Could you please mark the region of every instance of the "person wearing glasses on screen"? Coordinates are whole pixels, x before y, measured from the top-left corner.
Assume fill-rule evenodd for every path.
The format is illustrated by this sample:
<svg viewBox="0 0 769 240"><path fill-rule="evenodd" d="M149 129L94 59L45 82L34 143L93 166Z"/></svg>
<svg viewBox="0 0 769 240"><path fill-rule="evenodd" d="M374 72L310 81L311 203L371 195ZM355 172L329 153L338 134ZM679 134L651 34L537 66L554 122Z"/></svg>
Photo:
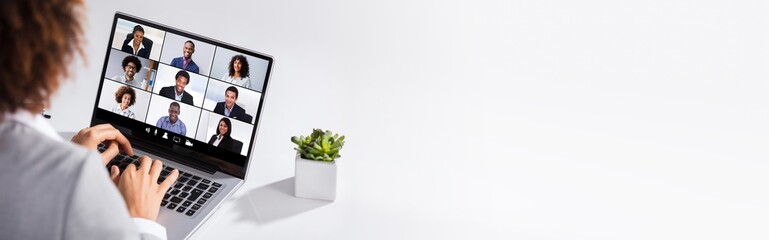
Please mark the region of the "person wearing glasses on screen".
<svg viewBox="0 0 769 240"><path fill-rule="evenodd" d="M179 119L180 109L180 104L177 102L172 102L169 107L168 112L168 116L164 116L158 119L156 125L159 128L178 134L185 136L186 134L186 125Z"/></svg>
<svg viewBox="0 0 769 240"><path fill-rule="evenodd" d="M133 29L132 33L128 34L125 39L122 46L121 51L141 57L145 58L149 58L150 51L151 51L153 43L149 38L144 38L144 29L140 25L136 25Z"/></svg>
<svg viewBox="0 0 769 240"><path fill-rule="evenodd" d="M191 40L187 40L184 44L183 49L183 56L172 59L170 66L175 67L195 73L199 73L199 68L197 64L192 60L192 56L195 50L195 44Z"/></svg>
<svg viewBox="0 0 769 240"><path fill-rule="evenodd" d="M236 104L238 97L238 89L233 86L229 86L225 91L225 101L217 103L214 109L214 113L217 113L223 115L246 122L250 123L253 116L247 115L244 109Z"/></svg>
<svg viewBox="0 0 769 240"><path fill-rule="evenodd" d="M136 94L133 88L126 86L122 86L118 88L115 94L115 99L118 104L110 110L113 112L121 115L127 117L134 119L136 115L128 108L135 104L136 100Z"/></svg>
<svg viewBox="0 0 769 240"><path fill-rule="evenodd" d="M232 57L228 68L229 72L222 77L222 80L229 83L250 89L252 88L252 84L249 75L250 71L248 62L244 55L236 55Z"/></svg>
<svg viewBox="0 0 769 240"><path fill-rule="evenodd" d="M183 70L179 70L175 76L175 86L170 86L164 87L159 91L159 95L182 102L186 104L193 105L193 96L184 90L189 83L190 77L189 73Z"/></svg>
<svg viewBox="0 0 769 240"><path fill-rule="evenodd" d="M125 74L113 77L114 80L118 81L131 86L141 89L145 89L146 81L140 78L138 80L135 75L142 69L142 65L139 59L134 56L130 55L125 57L122 61L122 68Z"/></svg>

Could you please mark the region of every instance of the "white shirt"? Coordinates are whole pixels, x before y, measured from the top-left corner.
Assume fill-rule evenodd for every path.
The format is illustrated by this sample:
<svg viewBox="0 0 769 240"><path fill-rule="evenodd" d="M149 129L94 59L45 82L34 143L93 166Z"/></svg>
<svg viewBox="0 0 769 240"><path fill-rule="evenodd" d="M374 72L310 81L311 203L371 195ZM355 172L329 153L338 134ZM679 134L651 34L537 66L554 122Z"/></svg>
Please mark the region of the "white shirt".
<svg viewBox="0 0 769 240"><path fill-rule="evenodd" d="M19 109L16 113L6 113L6 119L18 122L38 131L49 138L59 141L64 141L63 139L54 129L41 114L34 114L28 111ZM166 229L158 223L144 218L132 218L137 229L140 233L149 234L157 237L163 240L167 239Z"/></svg>
<svg viewBox="0 0 769 240"><path fill-rule="evenodd" d="M176 101L182 101L182 97L184 94L184 92L181 92L183 93L177 95L176 92L176 90L174 90L175 98Z"/></svg>
<svg viewBox="0 0 769 240"><path fill-rule="evenodd" d="M137 55L140 50L144 48L144 47L143 43L140 43L140 45L138 49L134 49L134 51L133 55ZM126 46L128 46L132 48L133 50L133 39L127 43Z"/></svg>
<svg viewBox="0 0 769 240"><path fill-rule="evenodd" d="M140 89L145 90L147 85L147 81L143 79L141 80L140 80L135 77L134 78L134 79L130 81L126 80L125 76L123 75L119 75L121 76L117 76L113 77L114 80L127 84L127 85L135 87Z"/></svg>
<svg viewBox="0 0 769 240"><path fill-rule="evenodd" d="M218 146L221 141L223 138L223 136L221 135L217 135L217 137L215 141L213 143L214 146Z"/></svg>
<svg viewBox="0 0 769 240"><path fill-rule="evenodd" d="M251 89L252 85L249 77L241 78L235 78L231 76L228 75L230 74L226 74L221 78L226 82L231 83L236 85L250 89Z"/></svg>
<svg viewBox="0 0 769 240"><path fill-rule="evenodd" d="M230 116L231 112L231 109L228 109L225 103L224 111L224 115L226 116ZM234 106L233 107L234 109Z"/></svg>
<svg viewBox="0 0 769 240"><path fill-rule="evenodd" d="M130 107L123 110L121 109L120 104L118 104L110 110L113 112L129 118L135 119L135 115L130 109Z"/></svg>

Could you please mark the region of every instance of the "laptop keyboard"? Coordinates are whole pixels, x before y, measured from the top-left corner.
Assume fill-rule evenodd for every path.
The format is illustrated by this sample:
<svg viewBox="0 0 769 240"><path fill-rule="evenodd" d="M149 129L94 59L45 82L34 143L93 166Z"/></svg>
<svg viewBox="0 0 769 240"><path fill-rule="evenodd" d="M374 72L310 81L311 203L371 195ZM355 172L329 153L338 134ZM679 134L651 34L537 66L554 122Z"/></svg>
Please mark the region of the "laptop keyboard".
<svg viewBox="0 0 769 240"><path fill-rule="evenodd" d="M161 207L173 210L178 213L192 217L201 209L205 206L210 199L214 196L223 185L205 178L186 172L180 170L178 179L166 193L161 203ZM139 164L139 156L130 156L120 153L107 164L107 171L114 165L122 171L130 164L135 164L138 168ZM174 169L165 165L158 179L158 184L162 182L170 173ZM99 151L102 152L106 150L104 144L98 144Z"/></svg>

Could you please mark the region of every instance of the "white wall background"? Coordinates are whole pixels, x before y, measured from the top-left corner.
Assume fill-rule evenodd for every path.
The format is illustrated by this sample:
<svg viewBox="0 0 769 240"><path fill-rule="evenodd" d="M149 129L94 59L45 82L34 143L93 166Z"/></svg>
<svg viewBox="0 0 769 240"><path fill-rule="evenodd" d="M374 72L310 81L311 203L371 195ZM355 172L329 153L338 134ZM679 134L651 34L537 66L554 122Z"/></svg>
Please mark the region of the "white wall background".
<svg viewBox="0 0 769 240"><path fill-rule="evenodd" d="M151 101L148 109L146 123L157 127L157 122L161 117L170 116L168 112L170 105L174 100L158 95L152 95ZM181 102L178 102L180 106L180 113L177 117L185 124L186 130L185 137L194 138L198 129L197 125L200 117L201 109Z"/></svg>
<svg viewBox="0 0 769 240"><path fill-rule="evenodd" d="M202 111L197 134L196 139L205 143L208 143L212 136L216 135L219 121L226 116L218 114L212 112ZM253 131L253 125L251 125L235 119L227 117L229 118L231 123L230 136L234 139L244 143L240 153L242 155L246 155L248 150L248 139Z"/></svg>
<svg viewBox="0 0 769 240"><path fill-rule="evenodd" d="M205 100L203 104L203 108L213 111L215 108L217 103L225 101L226 88L233 86L238 89L238 97L236 103L239 106L245 109L246 113L255 118L259 104L261 93L241 87L212 78L209 78L209 83L206 91ZM253 124L256 120L255 119L251 119Z"/></svg>
<svg viewBox="0 0 769 240"><path fill-rule="evenodd" d="M219 47L216 51L212 68L211 77L222 80L229 74L229 65L232 60L232 57L236 55L244 55L249 65L249 76L252 86L250 88L261 93L268 65L268 61L245 54L240 52L236 52L225 48ZM259 51L258 49L253 51Z"/></svg>
<svg viewBox="0 0 769 240"><path fill-rule="evenodd" d="M94 99L114 10L120 10L275 56L276 60L247 185L194 235L198 239L763 239L769 238L765 226L769 225L769 147L769 93L769 1L594 1L245 1L187 5L190 17L232 12L234 5L250 17L181 18L165 11L185 5L186 1L89 1L86 52L91 65L70 67L75 74L54 101L52 121L57 130L74 131L86 126L92 109L71 107L89 105ZM337 202L271 221L263 221L264 212L250 212L247 192L293 176L293 148L288 137L307 133L314 127L334 130L348 136L339 164Z"/></svg>
<svg viewBox="0 0 769 240"><path fill-rule="evenodd" d="M198 74L187 71L190 76L188 83L185 87L184 90L193 97L193 104L198 107L202 107L205 90L208 83L208 78ZM176 78L176 74L182 69L163 64L159 64L158 72L152 93L159 94L162 88L172 86L175 90Z"/></svg>
<svg viewBox="0 0 769 240"><path fill-rule="evenodd" d="M131 54L129 54L116 49L111 49L111 51L107 68L105 75L105 77L114 80L119 76L125 76L125 72L122 63L123 59ZM135 75L136 80L143 81L147 79L147 73L149 69L150 65L150 60L141 57L137 57L141 63L142 67Z"/></svg>
<svg viewBox="0 0 769 240"><path fill-rule="evenodd" d="M153 45L149 55L149 58L153 60L158 60L163 47L165 32L151 27L142 25L144 32L144 37L149 39L153 41ZM119 20L116 27L111 47L120 50L122 49L123 41L125 41L127 34L132 33L134 28L137 24L133 22L125 20ZM108 43L109 42L105 41L101 45ZM107 36L109 36L109 32L108 30ZM111 26L111 20L109 25ZM97 46L100 44L96 44Z"/></svg>
<svg viewBox="0 0 769 240"><path fill-rule="evenodd" d="M166 33L165 37L165 41L160 60L165 64L170 65L172 60L175 58L183 56L183 47L187 40L191 40L195 46L195 50L192 56L193 61L198 65L200 75L208 76L213 58L215 48L214 46L201 41L199 41L171 33Z"/></svg>
<svg viewBox="0 0 769 240"><path fill-rule="evenodd" d="M104 110L111 111L113 107L120 105L115 98L115 94L120 87L129 85L127 85L107 79L104 79L105 83L100 93L101 95L98 106ZM136 100L134 104L128 108L135 114L134 119L138 121L145 121L147 114L148 107L150 102L151 93L132 87L134 89L136 96ZM87 108L93 110L93 99L89 105L85 102L77 102L66 100L63 103L72 105L65 107L68 109L79 114L78 109L83 108ZM59 114L63 117L61 121L70 121L72 116L68 116L68 114ZM71 131L76 132L73 130L63 129L56 127L57 131ZM85 125L90 124L90 119L89 117ZM62 94L65 95L77 95L75 94ZM72 122L76 124L84 124L82 123L78 123ZM95 88L92 92L96 92Z"/></svg>

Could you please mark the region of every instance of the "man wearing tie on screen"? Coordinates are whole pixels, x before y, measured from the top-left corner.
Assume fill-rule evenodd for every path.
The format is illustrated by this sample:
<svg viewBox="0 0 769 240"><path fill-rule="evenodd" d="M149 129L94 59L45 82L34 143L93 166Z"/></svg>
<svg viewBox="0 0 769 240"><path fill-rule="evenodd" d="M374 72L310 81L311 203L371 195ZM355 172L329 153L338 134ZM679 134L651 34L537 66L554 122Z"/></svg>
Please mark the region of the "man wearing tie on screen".
<svg viewBox="0 0 769 240"><path fill-rule="evenodd" d="M168 116L164 116L158 119L156 125L159 128L181 135L186 136L186 125L178 117L180 113L180 104L177 102L172 102L169 107L168 112Z"/></svg>
<svg viewBox="0 0 769 240"><path fill-rule="evenodd" d="M176 81L174 86L169 86L161 88L159 95L182 102L186 104L193 105L193 96L184 90L190 80L190 74L183 70L180 70L175 77Z"/></svg>
<svg viewBox="0 0 769 240"><path fill-rule="evenodd" d="M170 66L175 67L195 73L199 73L199 68L197 64L192 60L192 56L195 50L195 44L191 40L187 40L184 44L183 49L183 56L172 59Z"/></svg>
<svg viewBox="0 0 769 240"><path fill-rule="evenodd" d="M250 123L252 118L250 115L246 114L245 110L241 107L236 104L238 96L238 90L235 86L231 86L226 89L225 94L225 101L217 103L214 109L214 112L220 114L242 121Z"/></svg>

